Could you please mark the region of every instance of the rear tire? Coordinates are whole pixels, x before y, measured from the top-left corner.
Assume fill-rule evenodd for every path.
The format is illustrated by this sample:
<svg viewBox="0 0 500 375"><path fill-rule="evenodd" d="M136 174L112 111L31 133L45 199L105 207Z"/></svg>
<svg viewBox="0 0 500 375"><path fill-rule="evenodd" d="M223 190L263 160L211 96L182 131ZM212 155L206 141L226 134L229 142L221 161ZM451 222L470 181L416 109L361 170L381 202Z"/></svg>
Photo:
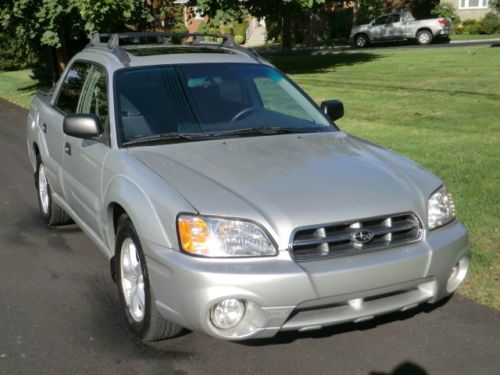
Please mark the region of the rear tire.
<svg viewBox="0 0 500 375"><path fill-rule="evenodd" d="M427 45L431 44L432 40L433 40L433 36L431 32L427 30L422 30L418 32L416 37L418 45Z"/></svg>
<svg viewBox="0 0 500 375"><path fill-rule="evenodd" d="M52 190L48 182L46 174L46 169L40 157L37 157L37 168L35 174L35 183L41 216L46 223L51 226L55 226L69 224L73 222L70 216L52 200Z"/></svg>
<svg viewBox="0 0 500 375"><path fill-rule="evenodd" d="M368 46L369 42L369 41L368 37L364 34L359 34L354 37L354 46L357 48L364 48Z"/></svg>
<svg viewBox="0 0 500 375"><path fill-rule="evenodd" d="M158 311L155 305L155 298L151 286L146 261L138 235L133 224L125 213L118 219L115 252L115 273L120 300L130 331L137 337L145 342L163 340L177 336L184 329L175 323L165 320Z"/></svg>

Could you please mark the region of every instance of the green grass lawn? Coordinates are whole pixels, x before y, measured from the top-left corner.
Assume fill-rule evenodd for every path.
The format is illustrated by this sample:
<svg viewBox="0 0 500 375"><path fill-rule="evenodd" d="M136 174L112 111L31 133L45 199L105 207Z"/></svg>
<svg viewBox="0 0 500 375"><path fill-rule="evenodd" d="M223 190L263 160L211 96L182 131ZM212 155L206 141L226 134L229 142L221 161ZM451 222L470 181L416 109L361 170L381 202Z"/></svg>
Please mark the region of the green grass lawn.
<svg viewBox="0 0 500 375"><path fill-rule="evenodd" d="M336 98L343 100L345 107L345 117L338 122L342 129L396 151L414 160L443 178L454 195L459 216L469 228L473 255L472 273L460 292L480 302L500 308L500 48L482 47L464 48L381 50L366 52L352 52L317 55L269 56L270 60L288 74L317 101Z"/></svg>
<svg viewBox="0 0 500 375"><path fill-rule="evenodd" d="M335 98L343 100L346 114L338 123L343 130L370 140L411 158L442 177L454 195L459 216L468 225L473 253L472 272L460 292L482 303L500 308L500 49L480 46L436 49L379 49L375 51L334 53L312 55L302 54L269 56L270 60L287 73L317 101ZM29 103L30 91L18 91L17 88L33 85L27 71L0 73L0 96L25 106Z"/></svg>
<svg viewBox="0 0 500 375"><path fill-rule="evenodd" d="M4 98L14 103L27 108L31 102L32 96L37 92L35 87L37 82L30 78L31 70L22 70L20 71L16 71L6 72L0 71L0 97Z"/></svg>
<svg viewBox="0 0 500 375"><path fill-rule="evenodd" d="M449 38L454 41L471 40L490 39L500 39L500 34L496 33L498 34L452 34Z"/></svg>

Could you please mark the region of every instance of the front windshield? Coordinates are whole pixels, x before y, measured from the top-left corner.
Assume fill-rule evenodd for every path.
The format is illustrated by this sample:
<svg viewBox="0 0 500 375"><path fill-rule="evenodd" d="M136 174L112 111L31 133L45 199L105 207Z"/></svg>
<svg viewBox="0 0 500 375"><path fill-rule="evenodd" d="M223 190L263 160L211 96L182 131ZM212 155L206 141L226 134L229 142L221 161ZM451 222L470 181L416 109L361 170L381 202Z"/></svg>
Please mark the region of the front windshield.
<svg viewBox="0 0 500 375"><path fill-rule="evenodd" d="M283 128L300 131L330 131L335 130L313 104L278 71L268 66L252 64L188 64L157 66L125 69L118 72L116 78L116 89L118 100L119 125L122 143L163 134L194 134L215 136L225 133L237 132L241 129L270 128Z"/></svg>

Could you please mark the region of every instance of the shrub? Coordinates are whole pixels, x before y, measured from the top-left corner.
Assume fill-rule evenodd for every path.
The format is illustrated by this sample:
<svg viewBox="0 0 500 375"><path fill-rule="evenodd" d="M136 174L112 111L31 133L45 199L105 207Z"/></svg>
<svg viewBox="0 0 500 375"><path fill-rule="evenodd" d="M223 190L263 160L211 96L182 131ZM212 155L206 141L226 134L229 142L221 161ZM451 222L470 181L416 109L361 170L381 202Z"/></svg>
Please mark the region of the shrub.
<svg viewBox="0 0 500 375"><path fill-rule="evenodd" d="M23 45L21 41L6 34L0 33L0 70L17 70L26 68L35 63L36 61L35 53L31 51Z"/></svg>
<svg viewBox="0 0 500 375"><path fill-rule="evenodd" d="M470 19L463 22L463 32L466 34L482 34L482 29L480 21L474 19Z"/></svg>
<svg viewBox="0 0 500 375"><path fill-rule="evenodd" d="M241 44L243 44L245 40L245 37L242 35L236 35L234 38L236 42L236 43Z"/></svg>
<svg viewBox="0 0 500 375"><path fill-rule="evenodd" d="M246 21L242 21L244 22L234 23L233 24L233 35L246 35L246 31L248 27L248 22Z"/></svg>
<svg viewBox="0 0 500 375"><path fill-rule="evenodd" d="M208 22L201 22L201 23L197 31L195 32L202 34L219 34L220 32L212 23Z"/></svg>
<svg viewBox="0 0 500 375"><path fill-rule="evenodd" d="M456 34L463 34L464 32L464 27L462 23L458 23L458 24L453 23L452 25L453 31Z"/></svg>
<svg viewBox="0 0 500 375"><path fill-rule="evenodd" d="M488 12L483 18L480 23L482 33L487 34L492 34L498 32L500 32L500 15L496 14L492 12Z"/></svg>
<svg viewBox="0 0 500 375"><path fill-rule="evenodd" d="M450 18L454 25L456 24L460 24L461 21L454 7L451 3L443 3L439 4L431 10L431 14L440 17Z"/></svg>

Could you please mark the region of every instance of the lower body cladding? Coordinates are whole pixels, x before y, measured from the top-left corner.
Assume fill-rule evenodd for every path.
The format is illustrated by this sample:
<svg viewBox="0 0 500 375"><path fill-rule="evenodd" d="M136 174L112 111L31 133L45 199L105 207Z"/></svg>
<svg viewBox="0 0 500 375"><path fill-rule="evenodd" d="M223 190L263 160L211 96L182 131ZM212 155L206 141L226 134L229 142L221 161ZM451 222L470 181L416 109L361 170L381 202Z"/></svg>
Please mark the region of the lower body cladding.
<svg viewBox="0 0 500 375"><path fill-rule="evenodd" d="M421 241L407 245L360 254L303 262L295 262L288 251L281 251L278 256L270 258L224 259L211 259L194 257L148 242L144 243L152 289L156 297L156 306L164 318L192 330L206 333L218 338L233 340L270 337L281 331L293 330L304 331L347 322L361 322L386 313L411 309L422 303L434 303L453 292L465 278L470 264L470 257L466 228L457 220L441 228L427 233Z"/></svg>

